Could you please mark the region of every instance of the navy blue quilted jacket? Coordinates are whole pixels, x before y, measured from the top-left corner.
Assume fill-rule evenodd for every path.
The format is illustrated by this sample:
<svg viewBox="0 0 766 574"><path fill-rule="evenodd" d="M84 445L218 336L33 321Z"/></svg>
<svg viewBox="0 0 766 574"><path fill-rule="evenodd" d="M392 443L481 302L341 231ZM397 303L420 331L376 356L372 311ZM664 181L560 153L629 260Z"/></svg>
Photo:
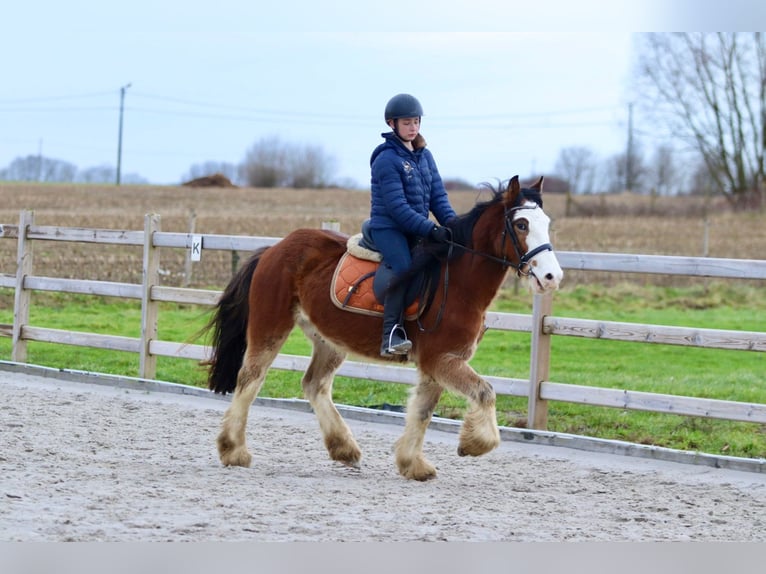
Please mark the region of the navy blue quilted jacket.
<svg viewBox="0 0 766 574"><path fill-rule="evenodd" d="M419 134L413 143L414 151L408 150L392 131L381 135L387 140L373 151L371 158L371 208L370 227L374 229L394 228L412 236L427 236L434 227L434 223L428 219L429 213L433 213L439 223L443 225L456 215L450 203L445 189L432 155L425 147L425 141Z"/></svg>

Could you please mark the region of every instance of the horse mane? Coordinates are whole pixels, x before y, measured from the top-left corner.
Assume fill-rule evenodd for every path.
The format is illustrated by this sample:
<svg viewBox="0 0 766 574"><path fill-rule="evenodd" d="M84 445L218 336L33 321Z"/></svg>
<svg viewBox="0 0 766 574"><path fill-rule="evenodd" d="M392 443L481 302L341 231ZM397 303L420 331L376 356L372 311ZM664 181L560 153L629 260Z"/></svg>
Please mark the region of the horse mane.
<svg viewBox="0 0 766 574"><path fill-rule="evenodd" d="M452 241L467 247L473 247L472 242L473 230L478 220L487 209L503 200L508 182L499 182L495 187L489 183L483 183L479 188L488 190L492 193L490 199L478 203L467 213L452 219L446 226L452 230ZM522 188L513 206L519 206L528 201L532 201L542 208L542 196L539 190L528 188ZM456 258L463 254L464 250L454 250L450 259ZM435 245L432 241L429 245Z"/></svg>
<svg viewBox="0 0 766 574"><path fill-rule="evenodd" d="M425 238L413 250L411 267L409 271L396 279L394 283L404 282L408 283L415 278L422 274L426 279L423 283L420 298L424 314L430 307L440 283L439 273L442 262L456 260L465 254L466 250ZM478 202L469 212L457 216L444 225L451 230L453 243L465 246L469 248L473 248L473 231L478 220L488 208L499 203L503 200L504 192L500 182L496 188L488 184L482 184L482 188L489 189L492 195L488 200Z"/></svg>
<svg viewBox="0 0 766 574"><path fill-rule="evenodd" d="M452 241L459 244L469 247L473 247L473 241L472 237L474 228L481 215L490 207L502 201L504 192L501 183L494 187L488 183L484 183L480 188L489 190L492 193L490 199L477 203L470 211L465 214L457 216L447 223L446 227L452 230ZM452 258L458 257L465 252L462 250L455 250L458 252L453 254Z"/></svg>

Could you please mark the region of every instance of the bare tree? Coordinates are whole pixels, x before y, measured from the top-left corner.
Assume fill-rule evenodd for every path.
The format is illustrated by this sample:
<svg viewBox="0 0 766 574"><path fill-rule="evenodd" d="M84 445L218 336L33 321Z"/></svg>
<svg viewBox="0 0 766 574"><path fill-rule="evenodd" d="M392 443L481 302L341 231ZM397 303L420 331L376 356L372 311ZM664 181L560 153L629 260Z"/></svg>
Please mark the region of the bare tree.
<svg viewBox="0 0 766 574"><path fill-rule="evenodd" d="M256 187L280 187L286 185L287 175L287 151L284 145L278 137L263 138L254 144L247 152L242 168L243 177L249 186Z"/></svg>
<svg viewBox="0 0 766 574"><path fill-rule="evenodd" d="M677 168L678 163L673 148L668 145L662 145L656 148L651 160L651 164L648 167L652 192L658 195L673 195L679 192L680 182L679 172Z"/></svg>
<svg viewBox="0 0 766 574"><path fill-rule="evenodd" d="M333 158L327 156L320 146L307 146L300 148L294 148L288 157L289 175L288 185L295 188L323 188L329 186L335 169L335 162Z"/></svg>
<svg viewBox="0 0 766 574"><path fill-rule="evenodd" d="M607 159L604 164L604 179L606 183L606 191L610 193L617 193L626 191L626 182L632 181L632 192L644 193L648 189L647 182L647 170L643 156L640 152L637 145L634 145L631 155L631 161L628 161L628 153L615 154ZM631 169L632 175L628 177L628 169Z"/></svg>
<svg viewBox="0 0 766 574"><path fill-rule="evenodd" d="M116 168L108 164L105 164L88 168L78 171L76 179L78 181L88 183L114 183L116 176Z"/></svg>
<svg viewBox="0 0 766 574"><path fill-rule="evenodd" d="M650 116L666 125L673 135L682 138L700 153L717 188L734 204L744 205L751 196L758 195L763 202L764 187L764 153L766 149L766 40L762 33L721 33L646 34L640 37L638 78L644 98L645 107Z"/></svg>
<svg viewBox="0 0 766 574"><path fill-rule="evenodd" d="M241 167L242 177L250 186L259 187L321 188L330 185L335 168L335 160L317 146L300 146L283 142L277 137L268 137L260 140L249 149Z"/></svg>
<svg viewBox="0 0 766 574"><path fill-rule="evenodd" d="M39 155L29 155L27 156L14 159L8 167L0 172L0 179L23 181L70 182L74 181L77 169L75 165L65 161L49 158Z"/></svg>
<svg viewBox="0 0 766 574"><path fill-rule="evenodd" d="M625 190L627 162L627 154L622 153L613 155L605 160L603 169L604 173L604 180L606 187L605 191L608 193L618 193Z"/></svg>
<svg viewBox="0 0 766 574"><path fill-rule="evenodd" d="M557 173L567 181L565 216L572 216L572 195L592 190L596 167L595 153L589 147L575 146L562 149L559 154L555 169Z"/></svg>
<svg viewBox="0 0 766 574"><path fill-rule="evenodd" d="M137 173L131 172L132 173L122 174L121 179L122 184L139 185L144 185L150 183L148 179Z"/></svg>

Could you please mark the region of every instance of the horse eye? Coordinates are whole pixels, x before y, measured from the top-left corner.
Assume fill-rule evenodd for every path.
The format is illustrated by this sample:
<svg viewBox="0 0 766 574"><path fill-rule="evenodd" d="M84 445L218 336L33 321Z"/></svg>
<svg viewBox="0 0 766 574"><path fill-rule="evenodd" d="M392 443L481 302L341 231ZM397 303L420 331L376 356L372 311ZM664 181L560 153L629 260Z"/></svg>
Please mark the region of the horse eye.
<svg viewBox="0 0 766 574"><path fill-rule="evenodd" d="M528 228L528 226L526 222L522 221L518 221L515 225L517 229L521 232L527 232Z"/></svg>

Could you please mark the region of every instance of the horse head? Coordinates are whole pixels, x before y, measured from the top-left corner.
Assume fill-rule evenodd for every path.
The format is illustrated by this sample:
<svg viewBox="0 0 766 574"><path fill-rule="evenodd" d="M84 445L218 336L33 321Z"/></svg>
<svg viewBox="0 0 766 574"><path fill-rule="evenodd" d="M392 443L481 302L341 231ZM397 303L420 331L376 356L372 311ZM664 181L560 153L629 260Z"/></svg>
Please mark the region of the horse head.
<svg viewBox="0 0 766 574"><path fill-rule="evenodd" d="M520 276L527 276L529 287L533 292L542 293L557 289L563 277L563 272L551 245L549 235L550 217L543 211L542 192L543 177L528 188L521 188L518 176L514 176L509 182L503 197L505 225L501 240L502 257L510 262Z"/></svg>

